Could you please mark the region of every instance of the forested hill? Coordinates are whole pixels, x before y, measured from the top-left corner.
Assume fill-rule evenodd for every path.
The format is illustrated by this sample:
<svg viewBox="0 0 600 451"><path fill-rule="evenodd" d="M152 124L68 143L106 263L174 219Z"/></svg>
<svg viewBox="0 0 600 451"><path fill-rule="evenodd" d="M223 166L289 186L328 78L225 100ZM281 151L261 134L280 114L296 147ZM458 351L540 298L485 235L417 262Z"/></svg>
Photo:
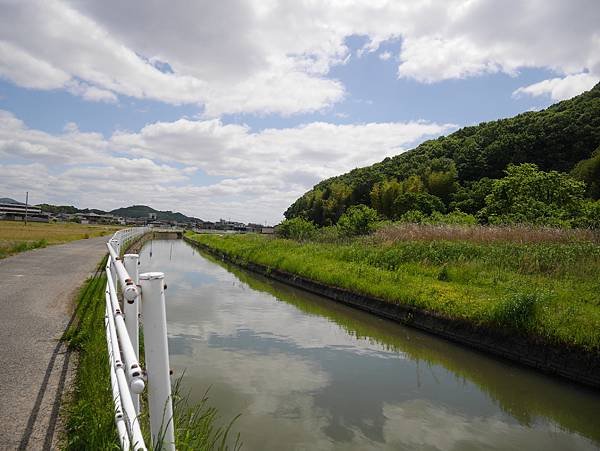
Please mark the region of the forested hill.
<svg viewBox="0 0 600 451"><path fill-rule="evenodd" d="M600 149L594 153L600 144L600 82L591 90L571 99L557 103L542 111L523 113L511 118L488 122L463 128L447 136L425 142L414 149L371 166L353 170L348 173L322 181L292 204L285 213L286 218L303 217L321 225L333 224L350 205L363 204L376 209L382 216L395 220L408 211L419 210L426 214L435 211L447 212L457 210L476 215L485 205L485 198L492 190L493 180L504 177L507 166L533 162L542 171L571 172L573 176L587 183L587 197L598 198L598 186L600 174Z"/></svg>
<svg viewBox="0 0 600 451"><path fill-rule="evenodd" d="M190 220L197 220L197 218L189 217L179 212L165 211L160 211L145 205L132 205L134 206L120 208L110 211L111 214L130 218L148 218L149 214L152 213L156 214L158 220L186 222Z"/></svg>

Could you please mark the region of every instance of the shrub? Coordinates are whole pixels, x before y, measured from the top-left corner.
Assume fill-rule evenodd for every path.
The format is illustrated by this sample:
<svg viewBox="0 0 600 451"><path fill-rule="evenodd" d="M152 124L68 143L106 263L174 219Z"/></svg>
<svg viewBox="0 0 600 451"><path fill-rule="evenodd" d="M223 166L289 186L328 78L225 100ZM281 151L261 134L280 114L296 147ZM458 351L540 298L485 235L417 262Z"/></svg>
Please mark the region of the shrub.
<svg viewBox="0 0 600 451"><path fill-rule="evenodd" d="M371 208L361 204L348 208L347 210L340 218L337 225L341 234L348 236L366 235L374 231L378 219L377 212Z"/></svg>
<svg viewBox="0 0 600 451"><path fill-rule="evenodd" d="M420 224L424 223L427 217L425 214L418 210L410 210L402 215L399 220L399 222L404 223L413 223Z"/></svg>
<svg viewBox="0 0 600 451"><path fill-rule="evenodd" d="M581 228L586 228L596 230L600 230L600 200L594 201L587 200L581 203L580 214L573 222L573 226Z"/></svg>
<svg viewBox="0 0 600 451"><path fill-rule="evenodd" d="M310 239L316 233L316 227L314 223L300 217L296 217L291 219L285 220L277 226L276 233L279 237L297 240L303 240Z"/></svg>
<svg viewBox="0 0 600 451"><path fill-rule="evenodd" d="M456 210L445 215L438 212L433 212L426 222L432 224L464 225L474 225L478 224L478 220L475 216Z"/></svg>
<svg viewBox="0 0 600 451"><path fill-rule="evenodd" d="M313 237L314 241L325 242L333 242L337 241L340 237L340 229L336 226L326 226L317 229Z"/></svg>
<svg viewBox="0 0 600 451"><path fill-rule="evenodd" d="M438 277L437 277L439 281L448 281L450 280L450 276L448 270L448 268L446 264L444 264L438 274Z"/></svg>

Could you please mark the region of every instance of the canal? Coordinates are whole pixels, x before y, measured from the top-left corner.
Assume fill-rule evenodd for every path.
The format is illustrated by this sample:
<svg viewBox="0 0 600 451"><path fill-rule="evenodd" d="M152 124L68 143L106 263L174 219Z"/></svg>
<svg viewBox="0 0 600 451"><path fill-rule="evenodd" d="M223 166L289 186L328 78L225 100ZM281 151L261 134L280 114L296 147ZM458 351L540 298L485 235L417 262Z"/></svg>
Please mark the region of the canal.
<svg viewBox="0 0 600 451"><path fill-rule="evenodd" d="M209 404L217 408L224 423L241 413L232 430L240 432L244 450L355 450L376 449L477 450L481 449L516 450L577 450L600 449L600 393L528 370L296 289L225 264L201 253L182 240L156 240L146 243L140 253L141 271L165 271L170 358L176 376L185 371L183 387L191 392L192 400L200 401L208 388Z"/></svg>

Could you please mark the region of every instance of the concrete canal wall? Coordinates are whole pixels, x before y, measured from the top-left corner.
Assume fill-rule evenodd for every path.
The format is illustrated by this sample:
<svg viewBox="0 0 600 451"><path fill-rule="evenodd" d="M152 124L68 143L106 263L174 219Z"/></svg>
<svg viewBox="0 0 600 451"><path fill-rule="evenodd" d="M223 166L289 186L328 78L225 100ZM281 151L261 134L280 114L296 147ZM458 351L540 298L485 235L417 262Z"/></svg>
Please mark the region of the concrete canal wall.
<svg viewBox="0 0 600 451"><path fill-rule="evenodd" d="M411 326L453 341L536 369L545 373L562 377L595 388L600 388L600 354L586 351L580 348L556 345L482 326L476 326L465 321L448 319L434 313L420 310L407 306L395 304L379 299L351 292L341 288L330 286L296 275L250 262L241 262L225 253L189 239L184 236L184 240L192 245L213 255L220 259L273 279L282 282L394 321Z"/></svg>

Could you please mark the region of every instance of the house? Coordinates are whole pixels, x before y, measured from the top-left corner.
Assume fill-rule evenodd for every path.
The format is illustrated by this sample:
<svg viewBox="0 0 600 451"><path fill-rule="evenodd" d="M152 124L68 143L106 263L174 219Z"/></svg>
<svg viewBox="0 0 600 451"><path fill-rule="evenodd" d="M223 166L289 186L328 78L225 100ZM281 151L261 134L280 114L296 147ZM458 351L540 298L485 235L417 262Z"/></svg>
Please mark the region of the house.
<svg viewBox="0 0 600 451"><path fill-rule="evenodd" d="M0 219L5 220L24 221L26 216L28 221L37 222L49 222L49 215L41 210L39 207L18 202L11 199L5 199L0 200Z"/></svg>

